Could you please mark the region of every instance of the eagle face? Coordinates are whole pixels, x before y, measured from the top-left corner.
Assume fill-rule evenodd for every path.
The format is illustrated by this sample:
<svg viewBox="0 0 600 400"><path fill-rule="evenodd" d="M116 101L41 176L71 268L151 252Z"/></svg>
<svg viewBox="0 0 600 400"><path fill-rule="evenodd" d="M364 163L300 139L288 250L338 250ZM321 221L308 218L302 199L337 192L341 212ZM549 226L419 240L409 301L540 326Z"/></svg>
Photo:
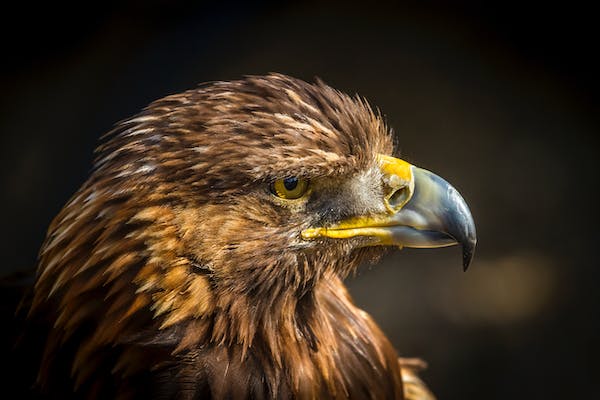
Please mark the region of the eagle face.
<svg viewBox="0 0 600 400"><path fill-rule="evenodd" d="M454 188L434 174L393 157L393 137L380 116L361 98L344 95L320 82L311 84L276 73L229 82L219 82L158 100L137 115L117 125L98 149L93 174L54 220L42 249L31 314L48 320L50 328L39 377L41 387L52 388L52 380L62 373L52 366L60 359L73 377L73 387L83 393L132 393L133 377L144 375L156 392L168 395L184 393L222 398L253 398L402 397L402 384L396 353L371 319L353 305L340 281L365 258L376 259L386 246L436 247L462 243L465 268L471 259L475 243L474 223L465 202ZM166 380L177 384L159 385Z"/></svg>

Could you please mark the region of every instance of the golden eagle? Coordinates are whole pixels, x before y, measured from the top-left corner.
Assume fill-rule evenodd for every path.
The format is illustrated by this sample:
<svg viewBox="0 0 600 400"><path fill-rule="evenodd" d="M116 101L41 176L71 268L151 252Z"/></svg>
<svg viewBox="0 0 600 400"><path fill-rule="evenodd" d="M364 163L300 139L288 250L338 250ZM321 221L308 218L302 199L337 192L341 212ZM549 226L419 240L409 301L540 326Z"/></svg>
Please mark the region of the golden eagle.
<svg viewBox="0 0 600 400"><path fill-rule="evenodd" d="M461 195L441 177L394 157L393 137L380 115L361 98L348 96L319 81L311 84L278 73L210 84L158 100L108 133L97 150L92 174L53 220L41 250L35 283L27 307L29 331L43 338L37 369L36 388L40 395L61 398L310 399L342 398L373 399L429 398L430 394L412 371L418 362L403 361L369 315L354 305L342 281L364 260L376 260L387 247L438 247L461 243L465 268L471 260L476 240L473 219Z"/></svg>

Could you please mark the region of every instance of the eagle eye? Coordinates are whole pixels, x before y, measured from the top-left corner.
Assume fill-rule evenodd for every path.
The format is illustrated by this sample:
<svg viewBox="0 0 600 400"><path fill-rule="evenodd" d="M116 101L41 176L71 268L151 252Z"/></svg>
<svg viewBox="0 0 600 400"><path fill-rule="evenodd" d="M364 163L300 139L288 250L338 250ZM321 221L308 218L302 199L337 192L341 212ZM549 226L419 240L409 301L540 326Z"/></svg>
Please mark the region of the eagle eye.
<svg viewBox="0 0 600 400"><path fill-rule="evenodd" d="M271 186L271 190L273 194L280 198L291 200L300 198L307 192L308 186L308 180L296 177L287 177L287 178L276 180Z"/></svg>

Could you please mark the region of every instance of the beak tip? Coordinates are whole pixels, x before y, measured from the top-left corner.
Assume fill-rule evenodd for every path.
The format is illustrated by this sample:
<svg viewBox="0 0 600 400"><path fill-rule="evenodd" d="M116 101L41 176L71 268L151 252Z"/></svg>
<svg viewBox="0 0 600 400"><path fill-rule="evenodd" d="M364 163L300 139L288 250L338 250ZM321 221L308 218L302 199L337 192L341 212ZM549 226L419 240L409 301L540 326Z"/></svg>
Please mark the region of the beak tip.
<svg viewBox="0 0 600 400"><path fill-rule="evenodd" d="M471 240L462 245L463 267L463 271L466 272L473 259L475 250L476 240Z"/></svg>
<svg viewBox="0 0 600 400"><path fill-rule="evenodd" d="M470 262L470 260L466 259L463 255L463 272L466 272L468 269Z"/></svg>

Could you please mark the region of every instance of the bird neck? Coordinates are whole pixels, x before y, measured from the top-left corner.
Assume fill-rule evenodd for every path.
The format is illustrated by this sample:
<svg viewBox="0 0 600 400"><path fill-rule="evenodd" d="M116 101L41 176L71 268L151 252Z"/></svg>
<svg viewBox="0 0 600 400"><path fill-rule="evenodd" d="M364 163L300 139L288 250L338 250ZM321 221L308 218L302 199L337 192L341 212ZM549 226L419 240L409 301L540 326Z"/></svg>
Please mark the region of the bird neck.
<svg viewBox="0 0 600 400"><path fill-rule="evenodd" d="M272 296L267 300L237 297L230 305L215 314L209 340L196 347L203 349L198 353L199 363L221 364L226 360L228 370L235 370L238 375L248 374L250 380L258 373L266 378L272 396L277 397L283 393L291 392L294 398L312 398L347 397L351 394L360 393L369 394L376 390L381 398L401 398L402 387L396 352L370 317L353 304L340 278L333 273L318 281L312 289L304 292L302 296L290 295ZM224 384L212 382L209 376L208 386Z"/></svg>

